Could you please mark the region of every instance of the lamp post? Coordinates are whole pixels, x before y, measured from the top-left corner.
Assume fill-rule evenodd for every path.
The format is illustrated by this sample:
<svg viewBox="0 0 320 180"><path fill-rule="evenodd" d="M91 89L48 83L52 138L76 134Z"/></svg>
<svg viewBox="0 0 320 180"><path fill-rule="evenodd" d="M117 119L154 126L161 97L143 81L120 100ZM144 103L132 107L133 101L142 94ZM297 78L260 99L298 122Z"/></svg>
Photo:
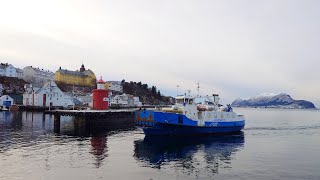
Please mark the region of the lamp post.
<svg viewBox="0 0 320 180"><path fill-rule="evenodd" d="M50 80L49 87L49 112L51 109L51 82Z"/></svg>
<svg viewBox="0 0 320 180"><path fill-rule="evenodd" d="M178 95L178 91L179 85L177 85L177 97Z"/></svg>
<svg viewBox="0 0 320 180"><path fill-rule="evenodd" d="M74 83L73 86L72 95L73 107L73 111L75 109L74 96Z"/></svg>

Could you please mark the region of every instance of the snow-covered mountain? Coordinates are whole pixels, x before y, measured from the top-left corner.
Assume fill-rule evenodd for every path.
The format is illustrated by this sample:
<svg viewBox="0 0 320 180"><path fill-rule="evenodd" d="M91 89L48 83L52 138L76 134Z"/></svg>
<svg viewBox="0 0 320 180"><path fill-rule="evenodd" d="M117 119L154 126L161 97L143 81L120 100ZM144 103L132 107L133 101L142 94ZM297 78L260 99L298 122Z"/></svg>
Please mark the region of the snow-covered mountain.
<svg viewBox="0 0 320 180"><path fill-rule="evenodd" d="M238 98L231 105L234 107L257 107L276 108L297 109L313 109L315 108L314 104L308 101L302 100L296 100L292 99L290 95L282 93L282 94L275 95L277 94L268 94L264 93L264 94L259 95L246 100Z"/></svg>

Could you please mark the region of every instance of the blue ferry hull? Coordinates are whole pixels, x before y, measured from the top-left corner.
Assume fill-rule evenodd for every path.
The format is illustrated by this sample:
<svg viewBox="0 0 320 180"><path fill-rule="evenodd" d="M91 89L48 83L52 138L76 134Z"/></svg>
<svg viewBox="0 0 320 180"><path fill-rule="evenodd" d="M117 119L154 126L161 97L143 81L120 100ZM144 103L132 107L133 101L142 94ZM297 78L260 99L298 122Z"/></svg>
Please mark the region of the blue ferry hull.
<svg viewBox="0 0 320 180"><path fill-rule="evenodd" d="M198 126L197 121L189 119L184 115L172 113L162 112L157 112L144 110L146 111L142 111L136 112L136 116L135 121L136 126L142 127L143 130L146 135L191 135L214 134L226 134L238 132L243 129L245 124L244 120L239 121L225 122L207 122L202 126Z"/></svg>
<svg viewBox="0 0 320 180"><path fill-rule="evenodd" d="M149 128L151 127L144 127L143 130L146 136L147 135L181 135L185 136L190 135L201 135L210 134L214 135L225 134L230 134L235 133L241 131L244 127L244 126L224 127L201 127L185 126L181 125L163 124L157 124L156 126Z"/></svg>

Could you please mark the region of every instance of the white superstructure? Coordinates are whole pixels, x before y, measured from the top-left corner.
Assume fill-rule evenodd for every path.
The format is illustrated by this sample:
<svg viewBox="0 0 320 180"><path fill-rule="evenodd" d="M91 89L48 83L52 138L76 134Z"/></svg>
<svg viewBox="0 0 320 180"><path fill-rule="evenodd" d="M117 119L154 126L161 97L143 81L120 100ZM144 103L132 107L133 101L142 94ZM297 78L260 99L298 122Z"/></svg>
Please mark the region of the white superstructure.
<svg viewBox="0 0 320 180"><path fill-rule="evenodd" d="M221 108L219 104L219 97L216 93L212 96L198 97L184 96L180 96L176 97L176 101L175 105L170 108L163 108L162 111L167 112L173 112L185 115L188 118L192 120L197 121L199 126L204 126L206 122L225 122L240 121L245 118L241 115L237 115L228 104L226 108Z"/></svg>

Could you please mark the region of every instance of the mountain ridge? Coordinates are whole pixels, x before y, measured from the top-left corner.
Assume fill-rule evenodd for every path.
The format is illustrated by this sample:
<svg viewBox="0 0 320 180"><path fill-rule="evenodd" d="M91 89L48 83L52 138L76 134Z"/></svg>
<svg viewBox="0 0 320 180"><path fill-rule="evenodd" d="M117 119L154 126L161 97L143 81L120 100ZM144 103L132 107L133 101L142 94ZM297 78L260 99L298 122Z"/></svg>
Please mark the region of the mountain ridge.
<svg viewBox="0 0 320 180"><path fill-rule="evenodd" d="M261 95L255 96L249 99L244 99L238 98L234 101L230 104L234 107L254 107L273 108L294 109L316 109L316 108L313 103L305 100L294 100L290 95L283 93L279 94L275 94L275 95L271 94L267 95L263 94Z"/></svg>

